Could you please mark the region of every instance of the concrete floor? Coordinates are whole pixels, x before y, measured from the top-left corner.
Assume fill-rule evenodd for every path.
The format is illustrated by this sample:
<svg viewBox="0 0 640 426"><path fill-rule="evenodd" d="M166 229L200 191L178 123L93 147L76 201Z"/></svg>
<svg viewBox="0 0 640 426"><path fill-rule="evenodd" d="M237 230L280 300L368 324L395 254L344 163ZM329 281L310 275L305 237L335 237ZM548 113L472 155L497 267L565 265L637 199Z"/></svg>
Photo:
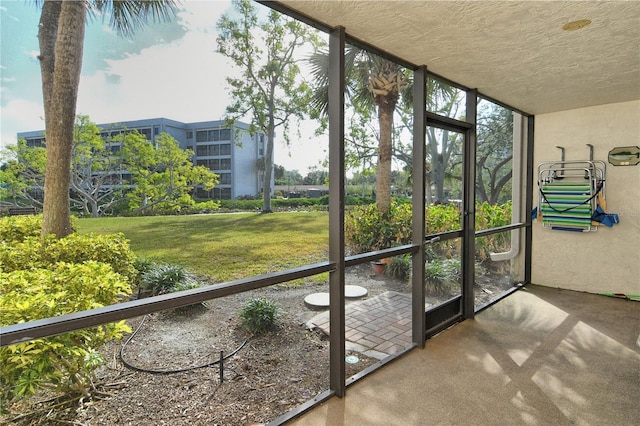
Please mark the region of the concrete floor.
<svg viewBox="0 0 640 426"><path fill-rule="evenodd" d="M475 319L462 322L427 341L425 349L417 349L349 387L345 398L333 398L288 424L310 426L379 425L640 425L640 303L594 295L530 285L478 314Z"/></svg>

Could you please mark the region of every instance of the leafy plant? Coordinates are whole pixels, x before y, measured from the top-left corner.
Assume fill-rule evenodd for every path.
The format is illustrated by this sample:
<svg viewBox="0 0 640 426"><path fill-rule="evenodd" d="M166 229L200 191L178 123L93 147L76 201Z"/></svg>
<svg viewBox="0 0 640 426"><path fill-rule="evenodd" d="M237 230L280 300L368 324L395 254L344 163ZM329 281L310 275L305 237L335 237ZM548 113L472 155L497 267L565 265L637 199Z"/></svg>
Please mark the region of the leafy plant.
<svg viewBox="0 0 640 426"><path fill-rule="evenodd" d="M114 271L131 280L135 277L135 269L133 265L135 258L124 235L120 233L103 235L91 234L84 235L75 233L59 240L51 235L40 237L42 216L37 216L28 216L8 217L0 219L0 269L7 272L37 268L45 268L58 262L79 263L93 261L110 264Z"/></svg>
<svg viewBox="0 0 640 426"><path fill-rule="evenodd" d="M0 240L9 243L19 242L28 237L35 237L40 236L41 232L42 215L28 215L26 216L19 216L7 217L0 219Z"/></svg>
<svg viewBox="0 0 640 426"><path fill-rule="evenodd" d="M276 321L280 314L280 310L275 302L263 297L249 299L240 309L239 316L244 326L251 332L255 334L263 333L274 328L276 324Z"/></svg>
<svg viewBox="0 0 640 426"><path fill-rule="evenodd" d="M460 259L433 259L425 263L425 282L428 284L426 289L435 295L444 295L449 294L453 287L458 285L461 281L461 264Z"/></svg>
<svg viewBox="0 0 640 426"><path fill-rule="evenodd" d="M389 275L396 279L403 280L409 280L411 275L412 265L411 255L405 254L407 255L397 256L393 257L390 264L387 269Z"/></svg>
<svg viewBox="0 0 640 426"><path fill-rule="evenodd" d="M123 321L115 323L0 348L0 393L6 410L6 404L33 394L43 388L50 388L58 392L88 394L93 384L93 372L104 360L96 350L110 340L121 338L122 334L131 330ZM110 265L89 260L83 264L75 264L60 262L46 268L36 268L0 273L0 326L4 326L96 308L112 304L130 293L130 287L126 278L112 270Z"/></svg>
<svg viewBox="0 0 640 426"><path fill-rule="evenodd" d="M154 295L164 294L189 288L193 288L185 268L179 265L163 264L154 264L140 276L140 284L143 290L147 291Z"/></svg>
<svg viewBox="0 0 640 426"><path fill-rule="evenodd" d="M452 204L439 204L426 207L425 218L425 230L427 234L432 234L461 229L461 216L460 211L456 205Z"/></svg>
<svg viewBox="0 0 640 426"><path fill-rule="evenodd" d="M348 247L352 253L362 253L410 243L412 234L412 226L411 205L392 201L388 214L382 213L375 204L359 206L354 207L345 217L345 239Z"/></svg>
<svg viewBox="0 0 640 426"><path fill-rule="evenodd" d="M0 218L0 327L97 308L115 303L131 293L131 283L136 271L133 266L134 256L122 234L108 235L85 235L73 234L57 240L53 235L40 237L41 216ZM93 384L92 372L104 361L96 350L109 340L120 338L123 332L131 331L123 321L48 338L8 346L0 349L0 395L5 404L32 394L45 387L60 392L76 392L87 394Z"/></svg>

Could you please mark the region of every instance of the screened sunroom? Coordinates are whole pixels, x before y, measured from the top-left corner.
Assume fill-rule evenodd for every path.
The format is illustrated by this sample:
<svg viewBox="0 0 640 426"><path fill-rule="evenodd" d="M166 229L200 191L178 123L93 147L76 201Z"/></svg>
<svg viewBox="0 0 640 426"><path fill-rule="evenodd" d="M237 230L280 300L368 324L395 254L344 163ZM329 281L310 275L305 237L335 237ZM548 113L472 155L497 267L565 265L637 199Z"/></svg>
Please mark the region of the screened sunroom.
<svg viewBox="0 0 640 426"><path fill-rule="evenodd" d="M276 285L326 274L327 279L312 292L324 294L323 308L304 318L307 324L325 333L329 346L324 374L325 389L267 420L273 424L328 425L513 424L633 424L640 417L640 303L640 264L640 167L634 161L640 141L640 4L632 2L283 1L258 3L263 14L275 10L309 28L324 43L323 62L300 70L306 82L326 82L324 143L328 154L328 245L324 261L220 284L2 328L2 345L43 337L201 302L261 291ZM354 221L344 199L365 188L365 165L376 165L375 197L388 196L389 225L404 224L394 234L360 250L347 243L346 233L366 220ZM572 202L587 210L585 227L566 217ZM372 107L365 109L357 95L364 69ZM367 271L379 262L389 280ZM390 184L379 171L387 166L388 176L405 176ZM349 291L369 290L367 297L354 300ZM595 220L599 209L614 223ZM380 141L368 155L369 140ZM566 194L580 184L580 195ZM280 364L284 375L296 376Z"/></svg>

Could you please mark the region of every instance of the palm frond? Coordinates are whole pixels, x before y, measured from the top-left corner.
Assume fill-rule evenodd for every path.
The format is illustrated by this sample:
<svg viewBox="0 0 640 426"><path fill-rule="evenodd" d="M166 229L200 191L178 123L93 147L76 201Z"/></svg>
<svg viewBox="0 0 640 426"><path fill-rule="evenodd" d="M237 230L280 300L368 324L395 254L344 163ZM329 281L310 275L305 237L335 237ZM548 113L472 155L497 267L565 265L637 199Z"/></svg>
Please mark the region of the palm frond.
<svg viewBox="0 0 640 426"><path fill-rule="evenodd" d="M168 21L176 14L178 1L176 0L134 0L130 1L124 0L94 0L87 3L89 12L93 16L97 14L104 16L109 15L109 25L117 31L117 33L123 36L130 36L141 26L151 21L155 22Z"/></svg>

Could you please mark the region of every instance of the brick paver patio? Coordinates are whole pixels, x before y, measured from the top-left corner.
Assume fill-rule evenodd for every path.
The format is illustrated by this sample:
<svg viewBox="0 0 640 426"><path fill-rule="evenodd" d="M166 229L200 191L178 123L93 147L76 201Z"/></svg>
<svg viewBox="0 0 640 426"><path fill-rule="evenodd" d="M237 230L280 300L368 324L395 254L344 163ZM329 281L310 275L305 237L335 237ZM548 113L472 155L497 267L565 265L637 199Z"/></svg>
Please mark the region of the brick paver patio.
<svg viewBox="0 0 640 426"><path fill-rule="evenodd" d="M345 332L346 341L356 345L351 347L367 355L381 358L399 351L410 345L412 336L411 325L411 294L406 294L390 291L362 301L352 302L345 306L346 327ZM308 322L319 328L328 335L330 331L329 322L329 311L317 315Z"/></svg>

